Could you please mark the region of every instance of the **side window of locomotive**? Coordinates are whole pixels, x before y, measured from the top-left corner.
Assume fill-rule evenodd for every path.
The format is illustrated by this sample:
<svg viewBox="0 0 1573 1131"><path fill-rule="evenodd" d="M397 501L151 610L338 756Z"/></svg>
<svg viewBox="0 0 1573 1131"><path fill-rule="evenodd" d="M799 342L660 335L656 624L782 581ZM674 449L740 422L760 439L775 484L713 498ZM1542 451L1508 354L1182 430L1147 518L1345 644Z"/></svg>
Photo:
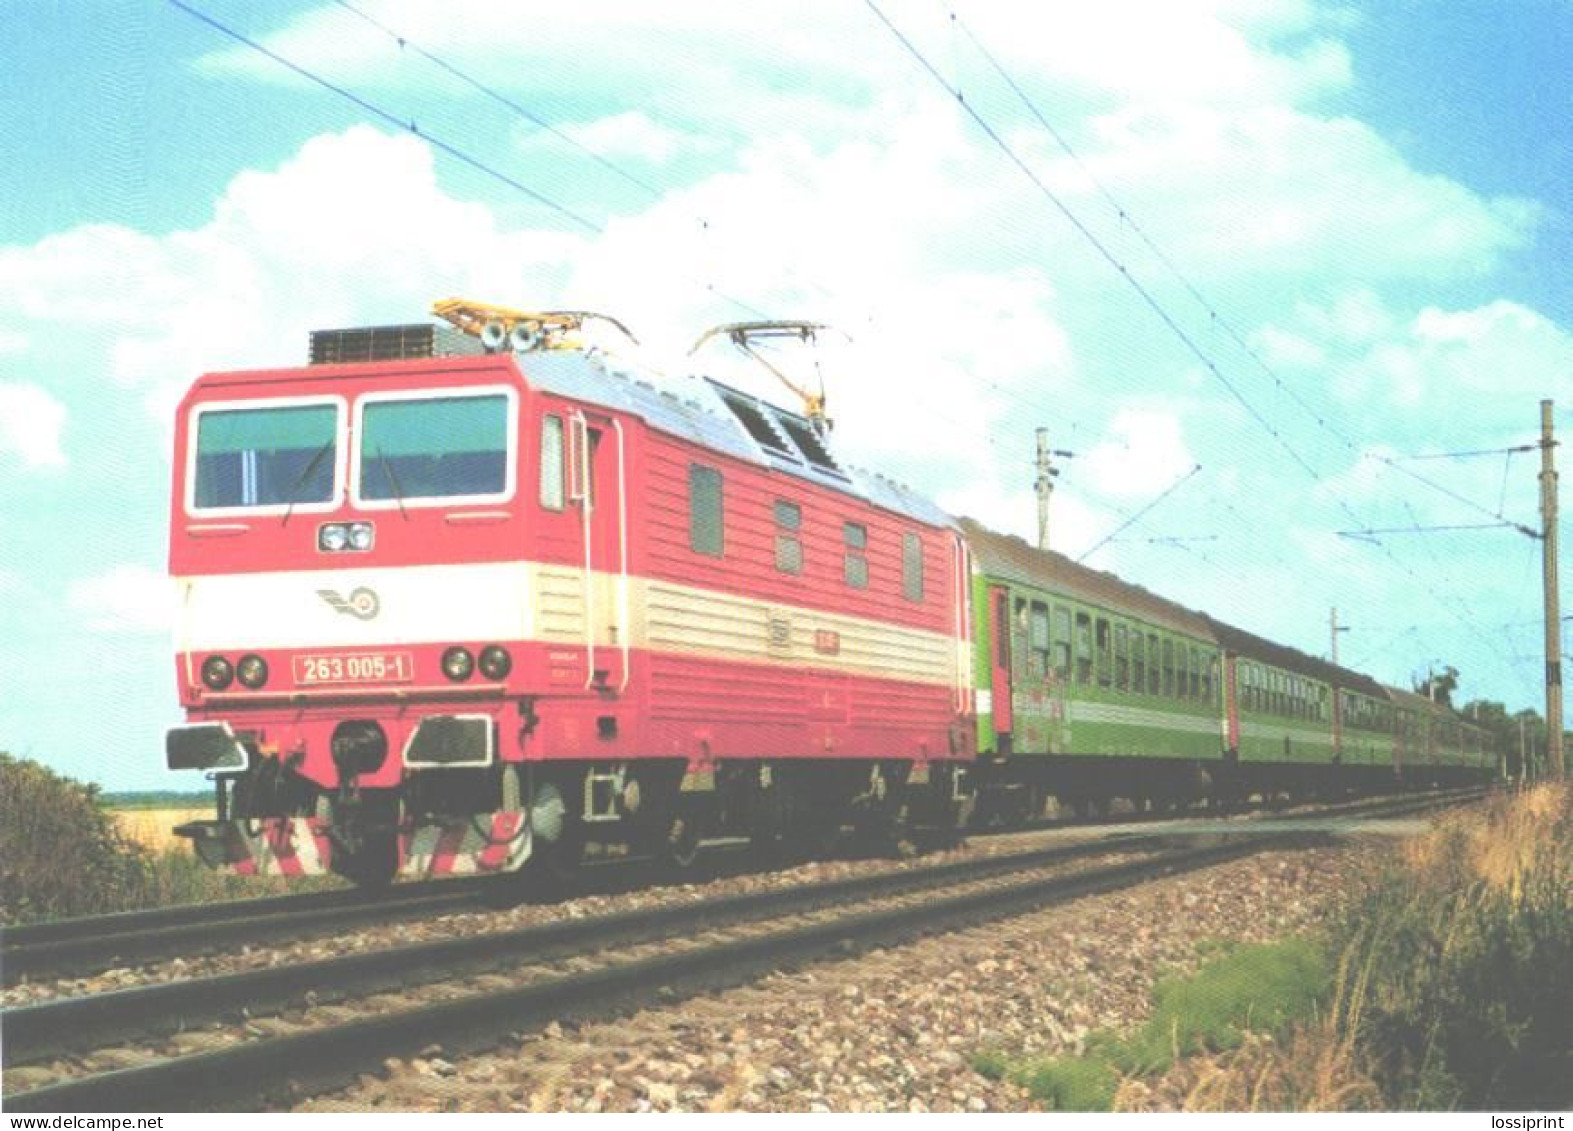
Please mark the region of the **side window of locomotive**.
<svg viewBox="0 0 1573 1131"><path fill-rule="evenodd" d="M922 602L924 598L924 581L923 548L920 536L912 532L908 532L903 535L903 594L906 599L915 602Z"/></svg>
<svg viewBox="0 0 1573 1131"><path fill-rule="evenodd" d="M502 393L362 401L358 489L361 500L387 502L417 499L470 498L504 495L509 490L509 398Z"/></svg>
<svg viewBox="0 0 1573 1131"><path fill-rule="evenodd" d="M780 572L792 575L801 575L803 568L803 551L800 533L802 522L802 514L800 505L784 500L776 500L774 504L775 536L775 568Z"/></svg>
<svg viewBox="0 0 1573 1131"><path fill-rule="evenodd" d="M845 557L844 564L844 575L846 584L854 588L864 589L868 587L867 528L863 524L846 522L844 526Z"/></svg>
<svg viewBox="0 0 1573 1131"><path fill-rule="evenodd" d="M1049 669L1050 647L1050 627L1048 607L1044 602L1033 601L1031 605L1030 640L1031 660L1029 674L1035 679L1045 679Z"/></svg>
<svg viewBox="0 0 1573 1131"><path fill-rule="evenodd" d="M1053 612L1053 660L1055 677L1062 683L1069 680L1070 674L1071 640L1071 618L1069 610L1061 606L1055 606Z"/></svg>
<svg viewBox="0 0 1573 1131"><path fill-rule="evenodd" d="M232 409L198 409L191 500L197 509L241 508L326 503L334 499L337 462L338 407L329 404Z"/></svg>
<svg viewBox="0 0 1573 1131"><path fill-rule="evenodd" d="M724 548L723 509L723 486L722 475L717 469L698 464L691 464L689 470L690 547L695 552L709 556L722 557Z"/></svg>
<svg viewBox="0 0 1573 1131"><path fill-rule="evenodd" d="M562 417L554 415L543 416L540 455L540 485L539 498L542 506L554 510L561 510L564 506L564 430Z"/></svg>
<svg viewBox="0 0 1573 1131"><path fill-rule="evenodd" d="M1092 620L1089 613L1076 613L1076 683L1080 686L1090 685L1092 681L1093 664L1092 651Z"/></svg>

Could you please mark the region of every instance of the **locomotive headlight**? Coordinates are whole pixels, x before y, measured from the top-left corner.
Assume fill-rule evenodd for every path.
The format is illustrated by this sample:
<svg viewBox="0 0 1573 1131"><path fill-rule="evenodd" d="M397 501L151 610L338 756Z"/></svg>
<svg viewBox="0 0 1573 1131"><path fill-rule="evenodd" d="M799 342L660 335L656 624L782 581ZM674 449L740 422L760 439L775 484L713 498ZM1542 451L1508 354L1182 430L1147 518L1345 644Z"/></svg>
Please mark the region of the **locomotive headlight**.
<svg viewBox="0 0 1573 1131"><path fill-rule="evenodd" d="M230 686L234 677L233 667L227 659L220 655L209 655L201 665L201 680L210 690L221 691Z"/></svg>
<svg viewBox="0 0 1573 1131"><path fill-rule="evenodd" d="M463 646L454 646L447 649L442 655L441 666L444 674L451 680L458 682L467 680L473 672L475 664L473 655Z"/></svg>
<svg viewBox="0 0 1573 1131"><path fill-rule="evenodd" d="M374 529L372 523L360 522L350 524L348 531L348 539L351 549L358 551L367 551L372 548L374 537Z"/></svg>
<svg viewBox="0 0 1573 1131"><path fill-rule="evenodd" d="M261 657L254 654L248 654L241 659L236 668L236 675L240 682L248 688L255 689L260 688L266 684L269 672L267 662Z"/></svg>
<svg viewBox="0 0 1573 1131"><path fill-rule="evenodd" d="M322 526L319 530L318 544L319 550L327 552L337 552L342 551L350 540L350 533L344 524L336 523L330 523Z"/></svg>
<svg viewBox="0 0 1573 1131"><path fill-rule="evenodd" d="M478 664L481 672L488 680L503 680L511 670L511 656L503 647L496 645L489 645L480 652Z"/></svg>

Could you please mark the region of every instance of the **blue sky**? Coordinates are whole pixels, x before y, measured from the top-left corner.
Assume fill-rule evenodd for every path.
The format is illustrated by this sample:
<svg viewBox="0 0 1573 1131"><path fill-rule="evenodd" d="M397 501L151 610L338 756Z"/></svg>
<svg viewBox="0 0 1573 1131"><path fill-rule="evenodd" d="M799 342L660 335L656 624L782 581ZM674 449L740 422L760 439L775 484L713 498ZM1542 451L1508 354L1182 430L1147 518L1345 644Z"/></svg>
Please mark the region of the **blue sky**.
<svg viewBox="0 0 1573 1131"><path fill-rule="evenodd" d="M120 789L192 784L162 771L162 727L176 721L165 570L170 414L183 388L202 370L298 361L310 327L421 319L432 300L454 293L513 305L605 308L640 333L644 361L676 379L700 330L759 312L829 321L850 335L821 354L842 450L998 527L1030 534L1033 428L1071 450L1054 503L1055 548L1081 555L1189 471L1203 469L1088 561L1309 652L1326 653L1328 606L1349 626L1340 657L1392 683L1444 662L1462 671L1462 695L1540 707L1539 545L1507 528L1352 540L1340 530L1511 520L1537 526L1533 455L1408 462L1416 454L1508 447L1533 439L1541 397L1557 398L1559 429L1573 433L1573 223L1572 10L1564 0L1342 4L1281 0L1015 5L881 3L878 7L1035 176L1030 180L861 2L811 3L776 12L740 5L592 0L565 12L495 2L250 3L190 0L190 5L423 134L398 129L168 3L0 4L0 138L0 392L0 745ZM718 351L705 366L754 382ZM1143 285L1159 315L1104 254Z"/></svg>

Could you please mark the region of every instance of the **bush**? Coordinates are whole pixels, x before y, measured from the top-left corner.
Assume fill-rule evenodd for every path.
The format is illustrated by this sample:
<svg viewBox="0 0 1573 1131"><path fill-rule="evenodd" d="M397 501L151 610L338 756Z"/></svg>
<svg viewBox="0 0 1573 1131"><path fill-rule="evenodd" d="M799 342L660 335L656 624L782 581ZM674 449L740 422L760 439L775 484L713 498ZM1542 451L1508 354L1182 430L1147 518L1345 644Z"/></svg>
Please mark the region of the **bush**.
<svg viewBox="0 0 1573 1131"><path fill-rule="evenodd" d="M1573 821L1566 787L1544 786L1449 819L1439 829L1404 844L1403 861L1332 935L1328 953L1342 955L1327 1011L1282 1042L1258 1041L1234 1053L1200 1057L1184 1065L1168 1083L1186 1110L1508 1110L1563 1110L1573 1105L1573 915L1569 899L1573 875Z"/></svg>
<svg viewBox="0 0 1573 1131"><path fill-rule="evenodd" d="M0 921L12 923L96 913L120 907L125 893L141 887L148 863L146 852L122 836L114 817L99 804L98 787L71 780L37 763L0 752Z"/></svg>
<svg viewBox="0 0 1573 1131"><path fill-rule="evenodd" d="M1389 1104L1407 1109L1565 1109L1573 1105L1573 832L1566 788L1543 786L1511 802L1499 801L1482 817L1458 819L1415 844L1405 873L1388 883L1353 922L1350 945L1369 988L1359 1008L1362 1043L1373 1058Z"/></svg>

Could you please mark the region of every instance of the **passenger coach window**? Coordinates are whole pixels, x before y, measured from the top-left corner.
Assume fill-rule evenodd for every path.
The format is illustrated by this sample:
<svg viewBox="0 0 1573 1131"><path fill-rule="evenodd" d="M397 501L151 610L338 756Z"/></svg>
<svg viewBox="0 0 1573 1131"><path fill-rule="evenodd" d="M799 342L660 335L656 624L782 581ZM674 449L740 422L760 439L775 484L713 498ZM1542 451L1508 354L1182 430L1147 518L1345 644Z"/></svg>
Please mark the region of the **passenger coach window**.
<svg viewBox="0 0 1573 1131"><path fill-rule="evenodd" d="M1190 696L1193 700L1200 700L1202 696L1201 688L1202 672L1202 654L1200 649L1193 646L1190 650L1189 688Z"/></svg>
<svg viewBox="0 0 1573 1131"><path fill-rule="evenodd" d="M785 500L776 500L774 504L774 515L776 528L775 547L776 570L787 574L800 575L803 569L803 550L799 534L802 521L802 514L800 506Z"/></svg>
<svg viewBox="0 0 1573 1131"><path fill-rule="evenodd" d="M1048 608L1043 602L1033 601L1031 605L1031 616L1029 642L1031 653L1031 664L1030 673L1033 678L1041 679L1047 675L1050 655L1050 629Z"/></svg>
<svg viewBox="0 0 1573 1131"><path fill-rule="evenodd" d="M844 570L846 584L854 588L868 588L868 564L865 552L867 545L867 527L861 524L848 522L844 524L844 540L846 548Z"/></svg>
<svg viewBox="0 0 1573 1131"><path fill-rule="evenodd" d="M403 400L362 400L358 490L360 499L378 501L503 495L508 488L509 397L500 394L429 397Z"/></svg>
<svg viewBox="0 0 1573 1131"><path fill-rule="evenodd" d="M1108 688L1111 684L1112 666L1110 623L1106 618L1098 618L1096 622L1096 635L1098 682L1101 687Z"/></svg>
<svg viewBox="0 0 1573 1131"><path fill-rule="evenodd" d="M695 552L716 557L722 557L724 546L723 513L723 483L721 473L716 469L692 463L689 469L690 546Z"/></svg>
<svg viewBox="0 0 1573 1131"><path fill-rule="evenodd" d="M1137 694L1146 693L1147 683L1145 655L1145 641L1141 631L1132 631L1131 636L1133 674L1132 687Z"/></svg>
<svg viewBox="0 0 1573 1131"><path fill-rule="evenodd" d="M1127 627L1122 623L1117 623L1114 628L1115 678L1116 689L1123 692L1129 690L1129 637Z"/></svg>
<svg viewBox="0 0 1573 1131"><path fill-rule="evenodd" d="M543 418L540 457L540 504L550 509L561 510L564 505L564 434L562 417L547 414Z"/></svg>
<svg viewBox="0 0 1573 1131"><path fill-rule="evenodd" d="M1076 681L1078 685L1089 685L1092 680L1092 635L1091 616L1086 613L1076 613L1076 658L1077 662Z"/></svg>
<svg viewBox="0 0 1573 1131"><path fill-rule="evenodd" d="M333 499L337 459L338 407L329 404L234 409L199 409L197 414L195 473L192 495L194 507L205 509L280 506L329 502Z"/></svg>
<svg viewBox="0 0 1573 1131"><path fill-rule="evenodd" d="M1156 634L1149 634L1147 638L1148 678L1148 691L1150 695L1156 696L1161 693L1161 681L1160 650L1159 639Z"/></svg>
<svg viewBox="0 0 1573 1131"><path fill-rule="evenodd" d="M1163 667L1163 693L1167 696L1173 698L1176 693L1176 680L1174 646L1172 639L1164 639L1162 643Z"/></svg>
<svg viewBox="0 0 1573 1131"><path fill-rule="evenodd" d="M1056 606L1053 611L1053 649L1054 673L1057 679L1063 682L1070 679L1071 631L1071 619L1069 610Z"/></svg>

